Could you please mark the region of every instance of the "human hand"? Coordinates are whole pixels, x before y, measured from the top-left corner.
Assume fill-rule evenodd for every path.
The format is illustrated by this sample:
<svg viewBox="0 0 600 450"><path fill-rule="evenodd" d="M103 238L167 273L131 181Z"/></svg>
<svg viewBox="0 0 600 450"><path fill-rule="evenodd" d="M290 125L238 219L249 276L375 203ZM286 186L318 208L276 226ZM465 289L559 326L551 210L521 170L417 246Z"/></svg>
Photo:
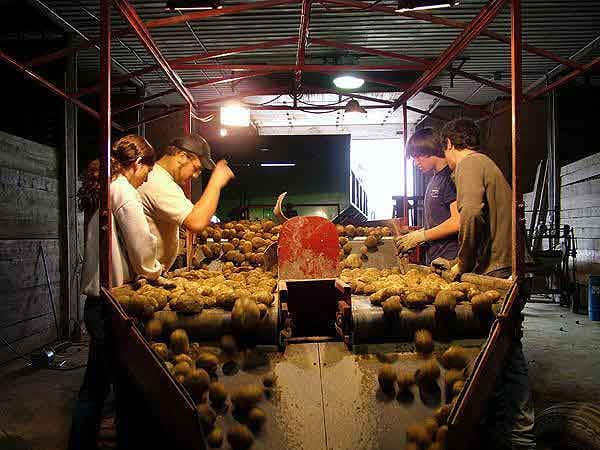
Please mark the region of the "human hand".
<svg viewBox="0 0 600 450"><path fill-rule="evenodd" d="M414 231L400 237L396 241L396 247L399 253L405 253L417 246L421 243L426 241L425 232L424 228Z"/></svg>
<svg viewBox="0 0 600 450"><path fill-rule="evenodd" d="M457 263L450 268L450 272L453 280L455 280L459 278L461 274L460 267L459 269L459 264Z"/></svg>
<svg viewBox="0 0 600 450"><path fill-rule="evenodd" d="M226 160L219 160L212 171L211 180L215 183L221 188L225 187L231 179L235 177L232 171L229 167Z"/></svg>

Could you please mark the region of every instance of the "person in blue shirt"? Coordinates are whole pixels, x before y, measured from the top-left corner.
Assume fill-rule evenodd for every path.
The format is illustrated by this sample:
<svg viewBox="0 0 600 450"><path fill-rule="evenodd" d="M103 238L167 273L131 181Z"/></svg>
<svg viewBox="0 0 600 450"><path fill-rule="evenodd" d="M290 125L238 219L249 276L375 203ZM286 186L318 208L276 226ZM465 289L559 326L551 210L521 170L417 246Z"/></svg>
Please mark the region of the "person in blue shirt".
<svg viewBox="0 0 600 450"><path fill-rule="evenodd" d="M432 177L428 183L424 197L424 227L398 238L396 245L399 253L406 253L420 244L424 244L427 266L438 257L444 258L450 261L457 257L458 249L458 234L460 222L456 199L456 188L451 177L451 171L444 155L444 151L436 131L431 128L421 128L414 133L408 141L406 150L408 155L413 158L416 166L424 173L432 173Z"/></svg>

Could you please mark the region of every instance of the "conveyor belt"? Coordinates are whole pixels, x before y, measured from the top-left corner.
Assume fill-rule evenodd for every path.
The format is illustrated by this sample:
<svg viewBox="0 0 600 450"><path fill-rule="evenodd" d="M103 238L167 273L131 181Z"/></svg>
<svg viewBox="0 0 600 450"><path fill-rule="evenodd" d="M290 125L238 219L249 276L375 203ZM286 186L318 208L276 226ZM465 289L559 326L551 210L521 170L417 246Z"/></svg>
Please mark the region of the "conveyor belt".
<svg viewBox="0 0 600 450"><path fill-rule="evenodd" d="M163 323L164 331L167 333L177 328L185 329L192 340L199 341L218 341L220 337L226 334L232 334L231 317L231 311L226 310L219 308L208 308L197 314L182 314L166 310L158 311L153 315ZM260 322L259 328L254 336L256 344L271 345L278 345L279 339L279 329L280 313L278 297L276 293L274 302L268 310L267 314Z"/></svg>
<svg viewBox="0 0 600 450"><path fill-rule="evenodd" d="M482 337L487 335L494 316L482 317L474 314L469 303L465 302L458 304L453 315L439 316L431 305L420 311L410 310L405 307L397 318L385 317L381 307L372 305L368 297L353 295L351 309L351 326L345 330L350 334L351 344L357 344L375 342L412 341L416 330L423 329L429 329L435 338L445 340L449 338L457 339ZM501 306L501 302L494 306L494 310L498 311Z"/></svg>

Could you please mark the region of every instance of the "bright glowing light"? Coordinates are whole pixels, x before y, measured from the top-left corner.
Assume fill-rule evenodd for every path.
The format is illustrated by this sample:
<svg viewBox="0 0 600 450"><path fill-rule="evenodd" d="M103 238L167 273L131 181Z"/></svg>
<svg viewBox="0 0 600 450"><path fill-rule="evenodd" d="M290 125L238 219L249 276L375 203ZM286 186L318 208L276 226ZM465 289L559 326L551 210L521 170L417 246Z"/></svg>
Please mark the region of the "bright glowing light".
<svg viewBox="0 0 600 450"><path fill-rule="evenodd" d="M260 163L260 166L263 167L294 167L297 165L294 163Z"/></svg>
<svg viewBox="0 0 600 450"><path fill-rule="evenodd" d="M418 6L411 8L400 8L396 9L396 12L403 12L421 10L438 9L451 7L459 5L458 1L451 3L433 4Z"/></svg>
<svg viewBox="0 0 600 450"><path fill-rule="evenodd" d="M228 134L228 130L225 128L221 128L220 131L220 136L223 137L227 136Z"/></svg>
<svg viewBox="0 0 600 450"><path fill-rule="evenodd" d="M342 75L334 78L333 82L335 86L341 89L357 89L361 87L364 83L364 79L360 78L350 75Z"/></svg>
<svg viewBox="0 0 600 450"><path fill-rule="evenodd" d="M316 213L313 213L317 216L325 218L329 218L328 217L324 210L320 209L314 212Z"/></svg>
<svg viewBox="0 0 600 450"><path fill-rule="evenodd" d="M220 112L220 116L221 124L225 126L242 127L248 127L250 123L250 110L240 105L234 104L229 104L221 107Z"/></svg>

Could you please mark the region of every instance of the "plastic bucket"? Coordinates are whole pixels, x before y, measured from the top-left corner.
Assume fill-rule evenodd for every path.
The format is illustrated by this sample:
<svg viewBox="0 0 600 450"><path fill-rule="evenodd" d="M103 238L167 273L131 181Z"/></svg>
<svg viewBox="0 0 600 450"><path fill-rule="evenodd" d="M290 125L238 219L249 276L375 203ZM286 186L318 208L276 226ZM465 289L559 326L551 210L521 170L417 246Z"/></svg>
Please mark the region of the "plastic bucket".
<svg viewBox="0 0 600 450"><path fill-rule="evenodd" d="M588 283L588 315L590 320L595 321L600 321L600 276L589 276Z"/></svg>

